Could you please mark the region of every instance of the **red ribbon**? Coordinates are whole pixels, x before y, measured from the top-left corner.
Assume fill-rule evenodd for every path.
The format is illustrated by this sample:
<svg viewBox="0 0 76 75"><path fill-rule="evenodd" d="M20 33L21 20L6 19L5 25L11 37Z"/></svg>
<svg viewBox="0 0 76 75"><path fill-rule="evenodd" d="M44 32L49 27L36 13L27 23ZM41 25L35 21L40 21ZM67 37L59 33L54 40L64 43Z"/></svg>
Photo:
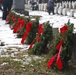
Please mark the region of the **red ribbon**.
<svg viewBox="0 0 76 75"><path fill-rule="evenodd" d="M56 48L59 52L61 45L62 47L62 40L60 40L60 42L56 47Z"/></svg>
<svg viewBox="0 0 76 75"><path fill-rule="evenodd" d="M21 22L21 18L18 18L18 21L15 27L14 28L13 33L16 33L19 28L20 22Z"/></svg>
<svg viewBox="0 0 76 75"><path fill-rule="evenodd" d="M6 21L6 23L9 23L9 18L7 18Z"/></svg>
<svg viewBox="0 0 76 75"><path fill-rule="evenodd" d="M47 66L49 69L52 65L57 56L57 54L56 54L51 58L50 59L47 64Z"/></svg>
<svg viewBox="0 0 76 75"><path fill-rule="evenodd" d="M62 47L62 39L61 39L59 44L56 46L56 50L58 50L58 53L56 54L51 58L50 59L47 64L48 69L50 66L51 68L51 64L52 65L54 60L56 59L56 63L59 70L62 70L63 65L61 60L60 55ZM68 30L68 27L66 26L62 26L64 27L60 28L60 33L61 31L62 36L64 36L66 31ZM57 56L57 60L56 58Z"/></svg>
<svg viewBox="0 0 76 75"><path fill-rule="evenodd" d="M6 19L6 23L8 23L10 21L9 16L10 18L10 14L9 12Z"/></svg>
<svg viewBox="0 0 76 75"><path fill-rule="evenodd" d="M57 66L59 70L62 70L62 66L63 66L60 56L60 51L61 53L62 46L61 46L59 51L58 54L56 62Z"/></svg>
<svg viewBox="0 0 76 75"><path fill-rule="evenodd" d="M39 42L40 40L40 38L37 34L36 38L36 42ZM32 48L35 41L34 41L30 44L29 49L31 49Z"/></svg>
<svg viewBox="0 0 76 75"><path fill-rule="evenodd" d="M17 25L15 32L17 32L24 26L25 22L25 20L21 20L19 25Z"/></svg>
<svg viewBox="0 0 76 75"><path fill-rule="evenodd" d="M41 23L38 28L39 28L38 33L39 36L40 34L40 37L43 31L43 25Z"/></svg>
<svg viewBox="0 0 76 75"><path fill-rule="evenodd" d="M32 43L30 45L29 49L31 49L34 43L34 41L32 41Z"/></svg>
<svg viewBox="0 0 76 75"><path fill-rule="evenodd" d="M24 41L28 35L28 34L30 31L32 26L32 22L28 22L26 25L26 30L22 38L21 43L24 44Z"/></svg>
<svg viewBox="0 0 76 75"><path fill-rule="evenodd" d="M15 22L16 20L14 14L12 17L12 21Z"/></svg>
<svg viewBox="0 0 76 75"><path fill-rule="evenodd" d="M56 50L58 50L58 53L56 54L51 58L50 59L47 64L47 67L50 68L53 63L54 60L56 59L56 63L59 70L62 70L63 64L62 63L62 59L61 61L60 55L62 47L62 39L61 39L59 44L56 46ZM63 37L65 33L68 29L68 27L67 26L62 26L64 27L60 28L60 31L62 35ZM55 58L57 57L57 59Z"/></svg>
<svg viewBox="0 0 76 75"><path fill-rule="evenodd" d="M58 54L56 62L58 69L61 70L63 65L61 60L60 55L62 47L62 40L60 40L60 42L56 47L57 50L59 51Z"/></svg>
<svg viewBox="0 0 76 75"><path fill-rule="evenodd" d="M41 23L38 28L38 35L36 37L36 42L39 42L40 41L40 37L43 31L43 25ZM29 49L32 48L32 47L34 43L34 40L30 45Z"/></svg>
<svg viewBox="0 0 76 75"><path fill-rule="evenodd" d="M62 46L62 40L60 40L60 42L56 47L56 48L59 52L56 54L51 58L50 59L47 64L47 66L48 68L52 66L54 60L56 59L56 63L59 70L62 70L62 66L63 66L62 62L60 58L60 54ZM56 58L57 56L57 60Z"/></svg>
<svg viewBox="0 0 76 75"><path fill-rule="evenodd" d="M61 33L63 37L65 33L68 29L68 27L67 26L62 26L64 27L60 28L60 31Z"/></svg>
<svg viewBox="0 0 76 75"><path fill-rule="evenodd" d="M24 28L25 22L24 18L23 21L22 19L20 23L22 28L23 26Z"/></svg>

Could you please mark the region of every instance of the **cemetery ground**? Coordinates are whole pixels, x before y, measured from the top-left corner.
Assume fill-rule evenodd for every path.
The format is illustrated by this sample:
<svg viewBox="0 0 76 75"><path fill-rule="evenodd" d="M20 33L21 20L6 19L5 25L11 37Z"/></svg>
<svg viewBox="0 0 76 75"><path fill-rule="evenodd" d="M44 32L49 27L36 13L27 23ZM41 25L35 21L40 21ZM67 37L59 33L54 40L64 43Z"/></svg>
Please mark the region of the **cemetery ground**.
<svg viewBox="0 0 76 75"><path fill-rule="evenodd" d="M1 54L5 56L1 57L0 58L0 75L76 75L76 66L73 62L72 64L70 60L69 65L69 66L66 70L62 71L53 71L52 69L48 69L46 66L45 61L46 55L38 56L32 55L28 55L28 50L25 50L21 48L17 47L9 47L5 52L1 52L3 53Z"/></svg>
<svg viewBox="0 0 76 75"><path fill-rule="evenodd" d="M6 23L0 19L0 38L2 45L1 43L0 50L0 75L76 75L76 64L72 62L72 60L69 61L69 67L62 71L53 71L52 69L48 69L45 62L46 60L47 55L43 55L39 56L35 55L29 55L28 52L28 47L30 46L26 45L21 45L20 42L21 39L16 38L16 34L13 34L11 29L10 29L8 24L4 24ZM60 26L65 24L64 23L68 21L69 18L71 21L72 22L75 24L76 24L75 22L76 18L74 16L73 18L66 16L64 17L60 15L61 16L54 15L50 15L50 16L46 13L38 12L34 11L29 13L31 14L29 15L35 15L35 14L43 16L44 17L39 19L41 19L40 22L41 23L42 23L49 20L50 22L50 23L54 24L53 27L62 27ZM3 41L4 43L4 44L2 43ZM55 18L56 17L58 18Z"/></svg>

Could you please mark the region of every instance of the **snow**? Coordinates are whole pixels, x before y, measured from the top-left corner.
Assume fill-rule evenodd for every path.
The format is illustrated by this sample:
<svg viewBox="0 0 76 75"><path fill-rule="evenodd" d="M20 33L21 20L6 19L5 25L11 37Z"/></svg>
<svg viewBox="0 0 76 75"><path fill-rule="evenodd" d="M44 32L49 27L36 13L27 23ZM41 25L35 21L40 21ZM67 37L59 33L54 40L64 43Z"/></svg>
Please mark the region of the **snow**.
<svg viewBox="0 0 76 75"><path fill-rule="evenodd" d="M14 33L13 32L10 28L8 23L7 25L4 20L1 19L3 18L1 18L0 19L0 38L1 42L4 42L5 46L0 46L0 54L1 52L4 48L13 47L18 47L26 49L28 49L29 45L22 45L21 42L21 38L16 38L16 34ZM69 16L65 16L54 14L56 15L50 15L46 12L42 11L29 11L29 14L32 15L36 15L43 16L41 17L39 22L42 23L46 22L47 21L51 22L50 23L51 26L53 23L53 28L58 28L62 27L65 23L67 23L70 18L70 22L74 24L75 29L74 32L76 32L76 12L75 15L74 13L75 17L71 17L68 15ZM0 18L1 17L2 17L2 12L0 10ZM69 15L69 12L68 13Z"/></svg>
<svg viewBox="0 0 76 75"><path fill-rule="evenodd" d="M43 11L32 11L28 14L33 15L37 15L42 16L40 20L40 23L45 23L43 22L49 21L52 26L53 23L53 28L61 28L64 24L68 22L69 18L70 20L70 22L74 24L75 27L76 28L76 18L74 20L74 17L70 17L69 12L68 13L67 12L68 16L56 15L58 14L52 15L53 14L48 15L48 13ZM73 15L76 17L76 13ZM76 31L76 29L74 31L75 33Z"/></svg>

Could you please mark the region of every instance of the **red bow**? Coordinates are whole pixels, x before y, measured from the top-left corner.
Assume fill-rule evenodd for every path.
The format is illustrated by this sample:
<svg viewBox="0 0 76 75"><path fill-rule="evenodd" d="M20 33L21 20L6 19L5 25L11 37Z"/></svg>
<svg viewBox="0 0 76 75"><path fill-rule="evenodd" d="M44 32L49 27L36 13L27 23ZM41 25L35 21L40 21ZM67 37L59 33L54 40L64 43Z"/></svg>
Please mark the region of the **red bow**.
<svg viewBox="0 0 76 75"><path fill-rule="evenodd" d="M41 35L43 31L43 25L41 23L39 26L38 35Z"/></svg>
<svg viewBox="0 0 76 75"><path fill-rule="evenodd" d="M12 17L12 21L15 22L16 20L14 14Z"/></svg>
<svg viewBox="0 0 76 75"><path fill-rule="evenodd" d="M22 38L21 43L24 44L24 41L28 35L28 34L30 31L32 26L32 22L28 22L26 26L26 30Z"/></svg>
<svg viewBox="0 0 76 75"><path fill-rule="evenodd" d="M60 28L60 31L63 36L64 36L65 32L69 29L68 28L67 26L62 26L64 27Z"/></svg>
<svg viewBox="0 0 76 75"><path fill-rule="evenodd" d="M39 28L38 33L38 35L36 37L36 42L39 42L40 41L40 37L43 31L43 25L41 23L38 28ZM32 48L32 47L34 43L34 40L30 45L29 49Z"/></svg>
<svg viewBox="0 0 76 75"><path fill-rule="evenodd" d="M18 21L15 27L14 28L13 33L16 33L20 28L20 26L21 18L18 18Z"/></svg>
<svg viewBox="0 0 76 75"><path fill-rule="evenodd" d="M7 16L6 21L6 23L9 23L10 19L9 20L10 14L10 12Z"/></svg>

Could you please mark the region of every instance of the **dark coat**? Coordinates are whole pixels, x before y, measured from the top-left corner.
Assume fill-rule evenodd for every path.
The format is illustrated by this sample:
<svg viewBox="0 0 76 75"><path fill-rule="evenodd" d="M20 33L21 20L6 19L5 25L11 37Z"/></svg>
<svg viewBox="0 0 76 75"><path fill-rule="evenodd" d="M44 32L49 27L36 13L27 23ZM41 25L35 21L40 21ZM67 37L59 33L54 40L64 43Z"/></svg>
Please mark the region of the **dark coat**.
<svg viewBox="0 0 76 75"><path fill-rule="evenodd" d="M11 9L13 1L14 0L2 0L3 8L3 14L2 19L5 20L8 14Z"/></svg>
<svg viewBox="0 0 76 75"><path fill-rule="evenodd" d="M33 5L34 5L38 4L35 2L30 3Z"/></svg>
<svg viewBox="0 0 76 75"><path fill-rule="evenodd" d="M47 7L47 9L50 16L51 11L54 15L54 6L55 0L48 0Z"/></svg>
<svg viewBox="0 0 76 75"><path fill-rule="evenodd" d="M12 0L2 0L3 3L12 3L14 1Z"/></svg>
<svg viewBox="0 0 76 75"><path fill-rule="evenodd" d="M54 8L54 0L48 0L48 4L47 2L48 8Z"/></svg>

